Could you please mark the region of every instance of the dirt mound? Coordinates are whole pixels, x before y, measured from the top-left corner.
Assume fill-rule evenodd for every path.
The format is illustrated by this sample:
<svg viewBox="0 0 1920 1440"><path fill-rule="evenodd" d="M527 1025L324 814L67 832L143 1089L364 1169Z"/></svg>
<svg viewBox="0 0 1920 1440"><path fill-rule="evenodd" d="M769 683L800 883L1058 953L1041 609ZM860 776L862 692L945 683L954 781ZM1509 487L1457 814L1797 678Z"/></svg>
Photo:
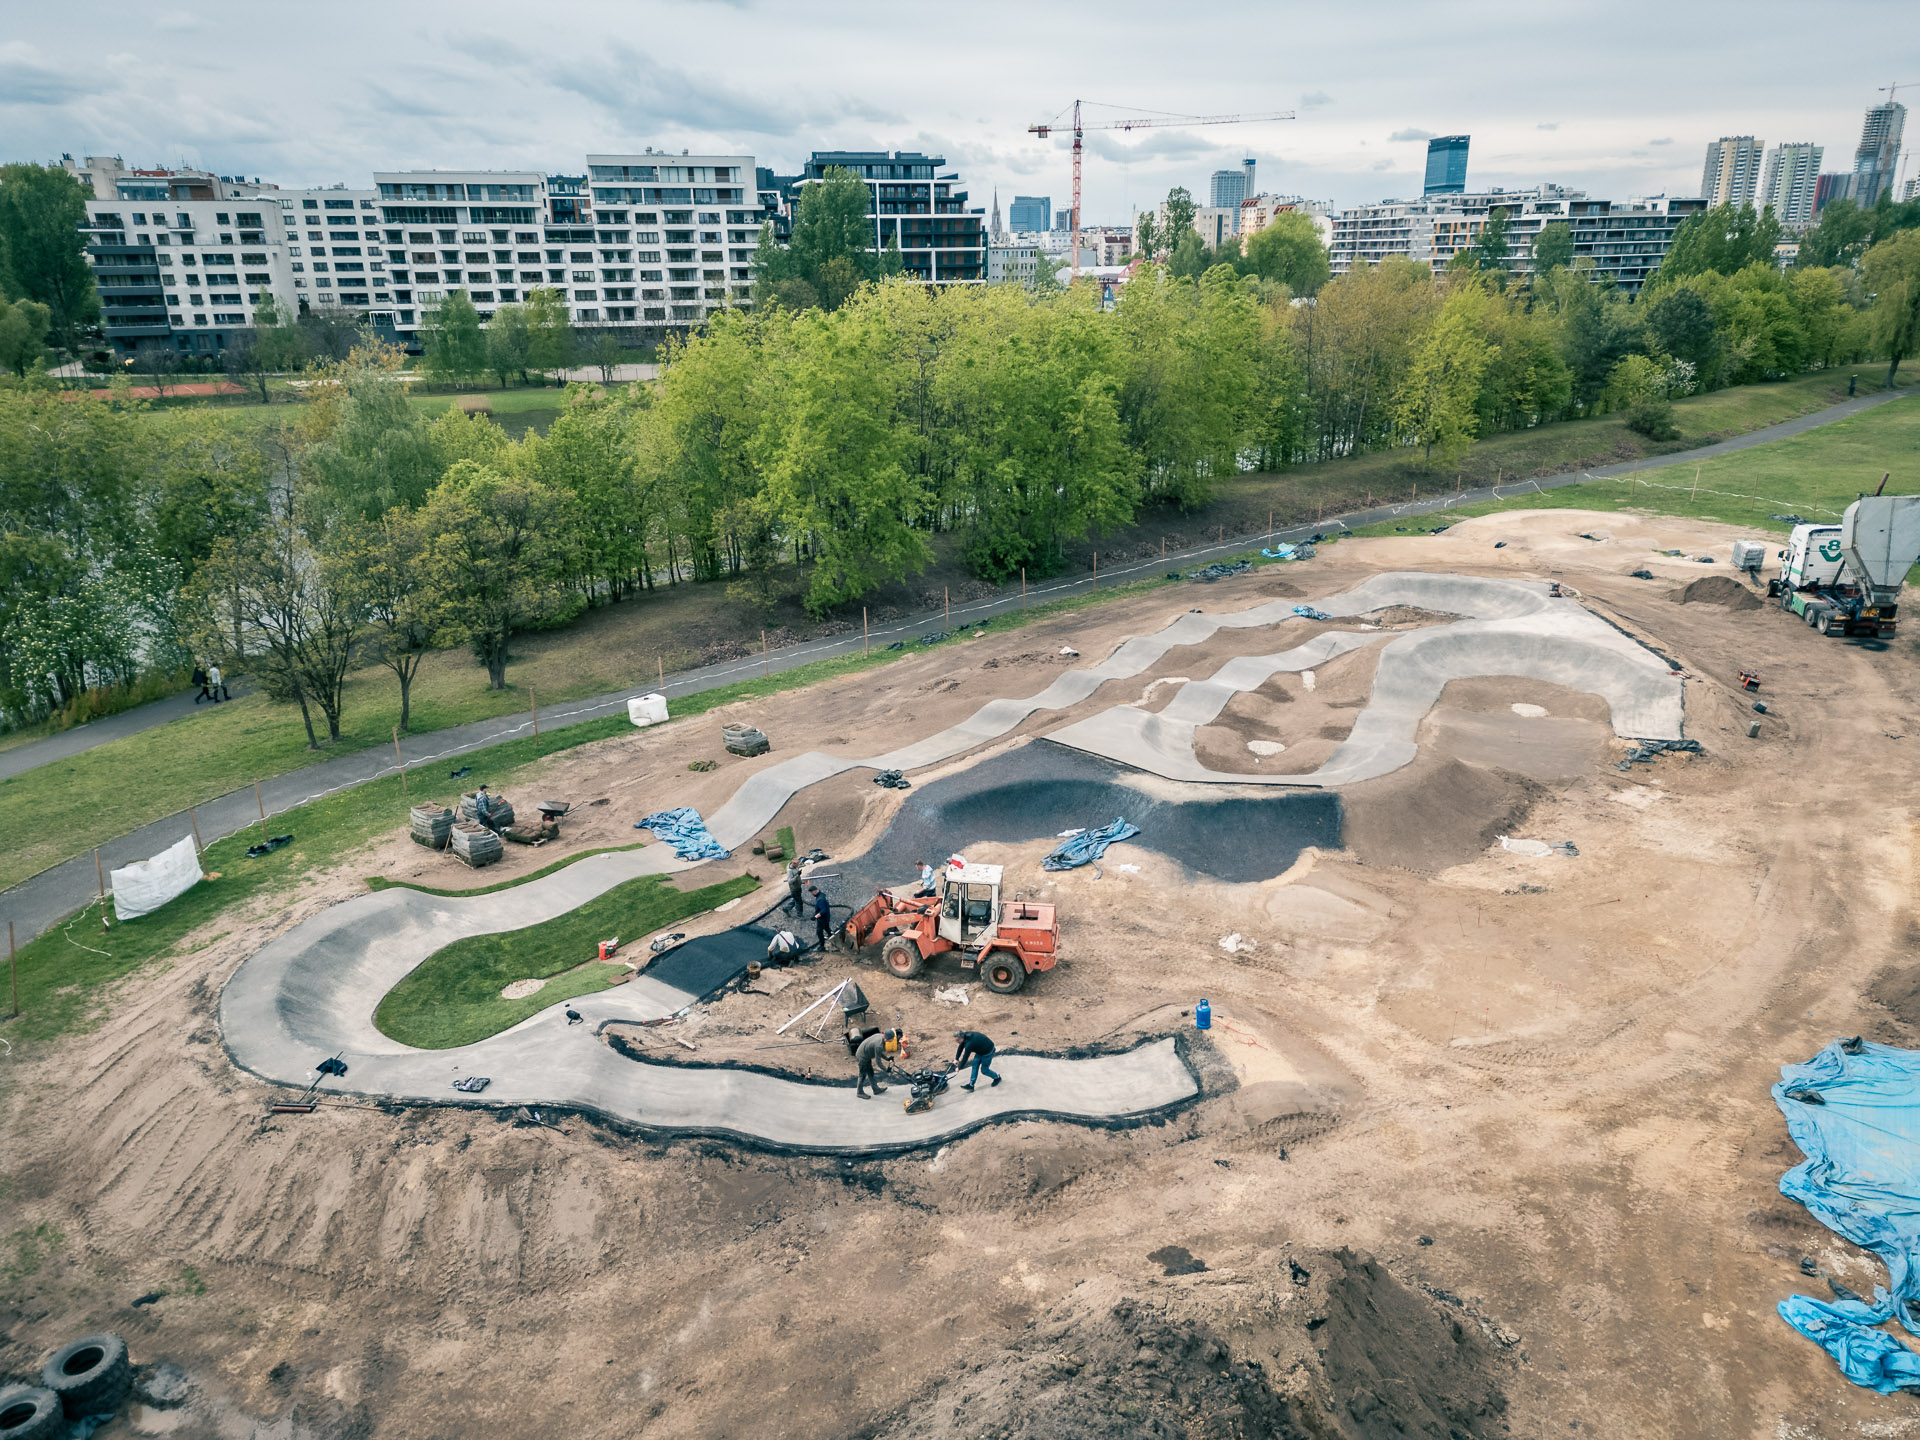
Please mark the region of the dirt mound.
<svg viewBox="0 0 1920 1440"><path fill-rule="evenodd" d="M1456 623L1460 616L1431 611L1411 605L1394 605L1370 613L1364 618L1375 624L1399 627Z"/></svg>
<svg viewBox="0 0 1920 1440"><path fill-rule="evenodd" d="M891 1440L953 1440L987 1434L1014 1440L1116 1440L1258 1435L1290 1440L1385 1440L1389 1437L1491 1437L1505 1433L1502 1341L1461 1305L1431 1299L1400 1283L1369 1255L1344 1250L1280 1255L1221 1279L1200 1271L1138 1293L1112 1275L1085 1283L1024 1335L1014 1347L947 1379L877 1430Z"/></svg>
<svg viewBox="0 0 1920 1440"><path fill-rule="evenodd" d="M1761 601L1755 593L1739 582L1725 575L1711 575L1695 580L1670 596L1678 604L1703 603L1720 605L1732 610L1747 610L1761 608Z"/></svg>
<svg viewBox="0 0 1920 1440"><path fill-rule="evenodd" d="M1508 773L1480 768L1424 751L1413 764L1379 779L1344 788L1347 848L1365 863L1430 873L1474 859L1501 835L1517 828L1542 790L1538 785Z"/></svg>

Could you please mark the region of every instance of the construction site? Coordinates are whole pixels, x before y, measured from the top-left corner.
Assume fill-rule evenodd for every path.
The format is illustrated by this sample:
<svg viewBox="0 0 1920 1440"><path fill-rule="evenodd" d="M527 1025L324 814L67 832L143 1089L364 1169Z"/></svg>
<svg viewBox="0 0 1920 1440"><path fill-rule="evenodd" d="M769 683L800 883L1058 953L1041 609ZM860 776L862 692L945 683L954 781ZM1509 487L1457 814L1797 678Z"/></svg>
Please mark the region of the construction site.
<svg viewBox="0 0 1920 1440"><path fill-rule="evenodd" d="M502 846L478 797L487 769L421 771L387 834L206 931L123 986L108 1023L23 1059L5 1099L58 1122L13 1126L6 1208L34 1218L12 1266L7 1369L82 1333L111 1329L143 1369L101 1435L288 1436L1281 1436L1920 1435L1909 1401L1852 1383L1774 1311L1796 1295L1873 1296L1882 1267L1780 1192L1797 1148L1769 1086L1840 1039L1919 1044L1914 639L1895 619L1920 508L1891 497L1777 547L1727 525L1625 512L1514 510L1222 567L686 719L638 707L631 733L562 751L497 787L522 820Z"/></svg>

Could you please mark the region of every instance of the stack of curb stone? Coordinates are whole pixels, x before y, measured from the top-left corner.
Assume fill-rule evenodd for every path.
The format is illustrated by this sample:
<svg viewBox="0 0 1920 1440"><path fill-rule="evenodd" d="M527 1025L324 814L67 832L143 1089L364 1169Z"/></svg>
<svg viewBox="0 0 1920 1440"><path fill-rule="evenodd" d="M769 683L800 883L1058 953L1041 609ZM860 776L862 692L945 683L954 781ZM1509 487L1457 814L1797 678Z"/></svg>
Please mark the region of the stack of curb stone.
<svg viewBox="0 0 1920 1440"><path fill-rule="evenodd" d="M450 836L452 852L470 867L477 868L496 862L502 858L503 846L499 836L476 821L464 820L453 825Z"/></svg>
<svg viewBox="0 0 1920 1440"><path fill-rule="evenodd" d="M503 829L514 824L515 816L511 803L502 796L492 796L492 817L496 825ZM460 807L460 818L469 822L478 819L474 804L474 793L465 793L461 796Z"/></svg>
<svg viewBox="0 0 1920 1440"><path fill-rule="evenodd" d="M413 806L410 812L410 835L416 843L438 850L446 849L454 822L452 812L444 806L429 804Z"/></svg>

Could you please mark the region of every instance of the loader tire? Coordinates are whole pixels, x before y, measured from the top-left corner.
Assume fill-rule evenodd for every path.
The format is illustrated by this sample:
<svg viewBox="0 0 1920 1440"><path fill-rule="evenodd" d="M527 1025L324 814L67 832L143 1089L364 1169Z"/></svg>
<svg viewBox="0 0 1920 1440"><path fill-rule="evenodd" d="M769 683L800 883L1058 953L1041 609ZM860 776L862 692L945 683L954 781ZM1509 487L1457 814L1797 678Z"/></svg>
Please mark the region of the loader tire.
<svg viewBox="0 0 1920 1440"><path fill-rule="evenodd" d="M887 941L882 954L883 964L894 975L903 979L911 979L920 974L924 968L924 959L914 942L904 937L894 936Z"/></svg>
<svg viewBox="0 0 1920 1440"><path fill-rule="evenodd" d="M42 1369L42 1385L57 1394L69 1419L76 1419L115 1411L132 1388L132 1374L125 1342L113 1333L102 1332L82 1337L55 1351Z"/></svg>
<svg viewBox="0 0 1920 1440"><path fill-rule="evenodd" d="M1022 988L1027 978L1026 968L1018 956L1005 951L995 951L982 959L979 973L986 988L996 994L1009 995L1016 993Z"/></svg>
<svg viewBox="0 0 1920 1440"><path fill-rule="evenodd" d="M68 1432L68 1424L59 1397L46 1388L21 1384L0 1387L0 1440L63 1440Z"/></svg>

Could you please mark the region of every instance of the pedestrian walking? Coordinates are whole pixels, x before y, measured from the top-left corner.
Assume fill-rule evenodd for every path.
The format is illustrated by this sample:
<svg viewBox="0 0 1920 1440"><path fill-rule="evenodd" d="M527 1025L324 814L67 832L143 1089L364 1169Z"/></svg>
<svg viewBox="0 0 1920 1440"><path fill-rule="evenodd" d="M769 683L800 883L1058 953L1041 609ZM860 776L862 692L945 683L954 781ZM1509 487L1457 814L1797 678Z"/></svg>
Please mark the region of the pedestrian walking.
<svg viewBox="0 0 1920 1440"><path fill-rule="evenodd" d="M796 857L788 861L785 871L785 879L788 889L789 898L788 907L792 915L797 918L802 916L807 912L803 894L803 873L800 860Z"/></svg>
<svg viewBox="0 0 1920 1440"><path fill-rule="evenodd" d="M209 676L206 668L196 662L193 668L189 682L198 687L198 691L193 702L196 706L204 700L212 698L208 688Z"/></svg>
<svg viewBox="0 0 1920 1440"><path fill-rule="evenodd" d="M889 1055L889 1044L897 1049L899 1031L892 1029L876 1031L862 1040L855 1053L858 1070L856 1092L857 1098L870 1098L866 1089L870 1084L875 1095L885 1092L888 1087L880 1081L876 1072L881 1068L892 1069L893 1063Z"/></svg>
<svg viewBox="0 0 1920 1440"><path fill-rule="evenodd" d="M827 895L816 884L809 887L812 895L812 906L817 935L818 948L824 952L832 929L831 906Z"/></svg>
<svg viewBox="0 0 1920 1440"><path fill-rule="evenodd" d="M958 1044L955 1059L956 1068L971 1062L972 1068L969 1080L961 1088L972 1092L981 1074L986 1074L996 1088L1002 1078L992 1068L991 1062L997 1052L994 1040L980 1032L962 1030L954 1032Z"/></svg>
<svg viewBox="0 0 1920 1440"><path fill-rule="evenodd" d="M231 698L226 689L222 669L215 661L208 669L208 688L215 704Z"/></svg>

